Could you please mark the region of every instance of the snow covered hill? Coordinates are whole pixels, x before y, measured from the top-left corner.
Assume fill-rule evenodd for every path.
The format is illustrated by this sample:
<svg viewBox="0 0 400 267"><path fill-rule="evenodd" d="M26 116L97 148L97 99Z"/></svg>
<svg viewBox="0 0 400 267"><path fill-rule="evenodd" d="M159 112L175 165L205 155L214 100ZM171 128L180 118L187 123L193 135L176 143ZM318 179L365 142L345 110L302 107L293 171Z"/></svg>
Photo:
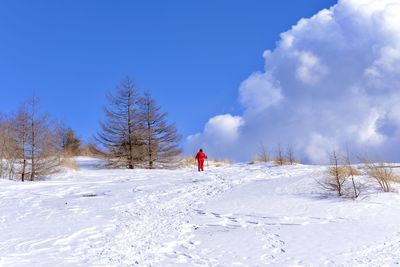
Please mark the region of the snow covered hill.
<svg viewBox="0 0 400 267"><path fill-rule="evenodd" d="M97 169L98 160L79 157L78 162L81 167L80 171L66 171L43 182L25 183L0 180L0 266L234 266L361 266L395 265L400 263L400 194L369 192L356 201L329 196L320 189L315 181L324 175L325 167L304 165L280 167L269 165L255 165L237 164L221 168L214 167L204 173L199 173L192 169L173 170L117 170Z"/></svg>

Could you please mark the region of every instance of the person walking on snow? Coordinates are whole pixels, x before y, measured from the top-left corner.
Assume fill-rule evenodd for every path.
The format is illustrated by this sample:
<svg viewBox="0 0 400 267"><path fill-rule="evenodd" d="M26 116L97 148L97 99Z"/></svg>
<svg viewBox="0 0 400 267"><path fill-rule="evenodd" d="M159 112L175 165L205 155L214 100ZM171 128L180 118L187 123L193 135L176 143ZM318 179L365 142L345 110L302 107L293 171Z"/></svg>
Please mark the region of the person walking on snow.
<svg viewBox="0 0 400 267"><path fill-rule="evenodd" d="M198 153L196 155L195 159L197 160L198 164L198 169L199 173L200 171L204 171L204 160L209 158L207 156L201 148Z"/></svg>

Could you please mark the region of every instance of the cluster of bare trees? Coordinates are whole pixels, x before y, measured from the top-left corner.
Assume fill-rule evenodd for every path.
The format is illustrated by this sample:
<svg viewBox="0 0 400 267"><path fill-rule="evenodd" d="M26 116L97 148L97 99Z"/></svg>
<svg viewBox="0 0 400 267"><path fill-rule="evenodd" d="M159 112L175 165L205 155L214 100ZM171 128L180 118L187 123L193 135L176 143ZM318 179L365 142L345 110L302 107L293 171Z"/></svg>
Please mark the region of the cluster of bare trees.
<svg viewBox="0 0 400 267"><path fill-rule="evenodd" d="M107 95L108 102L108 106L104 109L106 120L101 123L101 129L96 138L107 150L107 156L111 166L116 167L133 169L139 166L142 167L154 168L156 164L166 163L179 154L180 150L178 145L181 138L174 125L167 122L167 113L162 111L150 94L147 92L141 95L131 79L125 78L117 87L115 93Z"/></svg>
<svg viewBox="0 0 400 267"><path fill-rule="evenodd" d="M71 128L66 128L60 123L53 120L47 115L40 112L38 99L34 96L28 100L15 112L6 116L0 115L0 177L24 181L33 181L57 171L63 159L80 155L97 156L106 156L112 166L129 168L142 167L154 168L169 161L180 153L179 145L180 137L174 125L167 122L167 113L163 112L149 93L140 94L128 77L120 83L115 93L108 95L109 106L105 110L106 119L101 125L101 129L96 138L103 147L99 148L95 142L84 145Z"/></svg>
<svg viewBox="0 0 400 267"><path fill-rule="evenodd" d="M37 97L32 97L25 103L13 114L2 118L0 122L0 177L24 181L28 180L32 181L56 171L59 165L62 148L60 140L61 133L59 124L50 119L49 115L44 115L39 112L39 103Z"/></svg>
<svg viewBox="0 0 400 267"><path fill-rule="evenodd" d="M299 163L295 156L293 148L291 146L287 146L286 151L282 148L281 144L278 144L275 156L271 155L269 151L267 146L263 143L260 146L260 148L259 152L256 156L256 161L263 162L267 162L272 161L279 165L293 165Z"/></svg>
<svg viewBox="0 0 400 267"><path fill-rule="evenodd" d="M359 197L362 191L366 190L367 185L371 179L385 192L390 192L392 189L392 184L400 182L400 176L393 172L393 166L382 162L373 162L366 157L359 157L360 165L357 167L350 162L349 152L345 157L334 150L331 154L332 164L327 170L325 178L317 182L325 189L334 192L339 196L350 196L353 198Z"/></svg>

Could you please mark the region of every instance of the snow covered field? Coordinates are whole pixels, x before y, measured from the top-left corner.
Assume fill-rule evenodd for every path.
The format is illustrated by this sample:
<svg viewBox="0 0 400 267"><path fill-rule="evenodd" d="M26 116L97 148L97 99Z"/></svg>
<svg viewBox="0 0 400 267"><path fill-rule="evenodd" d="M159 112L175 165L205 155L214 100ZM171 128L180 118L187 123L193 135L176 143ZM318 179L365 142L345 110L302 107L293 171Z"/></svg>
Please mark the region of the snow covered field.
<svg viewBox="0 0 400 267"><path fill-rule="evenodd" d="M392 266L400 263L400 195L395 193L366 192L359 200L341 199L324 194L314 181L322 176L325 168L317 166L284 166L234 164L226 167L212 168L204 173L199 173L191 169L173 170L116 170L96 169L97 160L82 157L78 161L81 167L80 171L67 171L43 182L23 183L0 180L0 266L234 266L370 266Z"/></svg>

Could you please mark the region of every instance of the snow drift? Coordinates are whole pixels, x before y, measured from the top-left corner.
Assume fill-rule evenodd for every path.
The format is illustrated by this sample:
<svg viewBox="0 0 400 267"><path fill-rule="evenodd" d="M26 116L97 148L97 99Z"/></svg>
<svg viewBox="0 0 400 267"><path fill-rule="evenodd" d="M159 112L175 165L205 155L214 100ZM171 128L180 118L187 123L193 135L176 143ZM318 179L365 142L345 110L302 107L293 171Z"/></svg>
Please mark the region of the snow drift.
<svg viewBox="0 0 400 267"><path fill-rule="evenodd" d="M281 167L270 164L234 164L220 168L212 167L201 173L189 168L177 170L151 170L97 169L102 160L86 158L77 158L80 170L64 172L50 177L44 181L22 183L0 179L0 266L5 267L39 266L44 267L105 266L109 267L142 266L365 266L393 266L399 263L400 235L398 223L400 219L399 195L395 193L376 194L378 187L374 182L362 193L362 197L356 200L331 197L315 181L324 175L327 167L298 165Z"/></svg>

